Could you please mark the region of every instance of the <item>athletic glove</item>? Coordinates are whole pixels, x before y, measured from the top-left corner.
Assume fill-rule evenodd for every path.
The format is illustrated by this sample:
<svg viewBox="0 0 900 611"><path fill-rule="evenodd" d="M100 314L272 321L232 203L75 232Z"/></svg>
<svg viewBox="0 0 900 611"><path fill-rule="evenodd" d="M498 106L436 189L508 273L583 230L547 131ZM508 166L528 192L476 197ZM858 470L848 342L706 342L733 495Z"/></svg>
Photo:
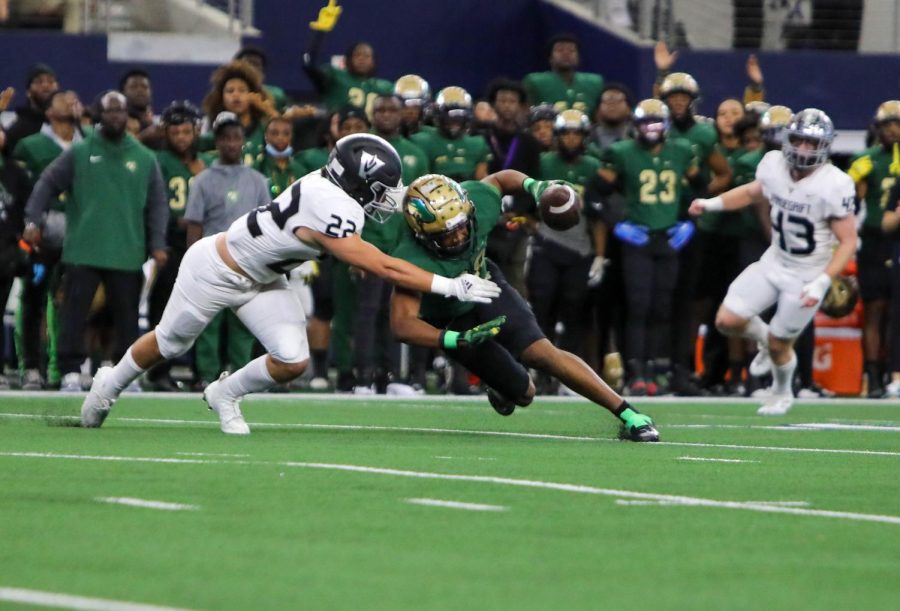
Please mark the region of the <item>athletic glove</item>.
<svg viewBox="0 0 900 611"><path fill-rule="evenodd" d="M336 0L329 0L327 5L319 10L317 21L310 22L310 29L323 32L331 32L334 28L342 11L342 7L338 6Z"/></svg>
<svg viewBox="0 0 900 611"><path fill-rule="evenodd" d="M614 231L614 235L622 241L637 247L646 245L649 241L648 228L642 225L638 225L627 221L622 221L615 226Z"/></svg>
<svg viewBox="0 0 900 611"><path fill-rule="evenodd" d="M500 287L492 281L472 274L465 273L453 279L434 274L431 287L431 292L448 297L452 297L464 302L489 303L501 293Z"/></svg>
<svg viewBox="0 0 900 611"><path fill-rule="evenodd" d="M601 283L604 275L605 267L607 264L607 260L601 256L595 256L588 273L587 287L596 287Z"/></svg>
<svg viewBox="0 0 900 611"><path fill-rule="evenodd" d="M828 274L822 273L813 280L803 286L801 297L801 307L811 307L816 306L821 302L832 283L831 278Z"/></svg>
<svg viewBox="0 0 900 611"><path fill-rule="evenodd" d="M41 284L46 276L47 269L45 265L41 263L32 263L32 272L31 285L37 286Z"/></svg>
<svg viewBox="0 0 900 611"><path fill-rule="evenodd" d="M448 330L442 331L440 338L440 346L445 349L456 349L461 347L474 346L494 337L500 332L500 328L507 320L507 316L503 315L481 324L461 333L456 331Z"/></svg>
<svg viewBox="0 0 900 611"><path fill-rule="evenodd" d="M671 238L668 240L671 247L676 251L681 250L691 239L695 232L695 227L693 223L689 221L682 221L667 230L667 235Z"/></svg>

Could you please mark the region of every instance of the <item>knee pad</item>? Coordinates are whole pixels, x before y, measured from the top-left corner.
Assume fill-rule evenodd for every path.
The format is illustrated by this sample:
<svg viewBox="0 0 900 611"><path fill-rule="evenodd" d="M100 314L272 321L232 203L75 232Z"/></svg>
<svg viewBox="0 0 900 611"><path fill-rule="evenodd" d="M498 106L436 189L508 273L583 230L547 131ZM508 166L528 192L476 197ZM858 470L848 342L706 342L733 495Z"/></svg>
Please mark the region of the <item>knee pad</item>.
<svg viewBox="0 0 900 611"><path fill-rule="evenodd" d="M283 363L292 364L300 363L309 359L309 347L307 338L305 333L305 329L300 329L295 332L285 333L280 337L276 345L269 350L269 354L275 359Z"/></svg>

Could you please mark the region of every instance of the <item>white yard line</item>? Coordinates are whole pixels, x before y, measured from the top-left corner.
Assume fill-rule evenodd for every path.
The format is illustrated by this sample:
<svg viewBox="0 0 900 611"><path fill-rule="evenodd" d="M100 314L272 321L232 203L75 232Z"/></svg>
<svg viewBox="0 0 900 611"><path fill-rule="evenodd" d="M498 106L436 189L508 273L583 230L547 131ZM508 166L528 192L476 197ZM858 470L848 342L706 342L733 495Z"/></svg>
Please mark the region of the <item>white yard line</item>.
<svg viewBox="0 0 900 611"><path fill-rule="evenodd" d="M115 504L151 509L172 511L199 510L198 506L194 505L151 500L128 497L99 497L94 500L104 503Z"/></svg>
<svg viewBox="0 0 900 611"><path fill-rule="evenodd" d="M676 460L689 461L709 462L730 463L758 463L761 461L753 460L734 459L714 458L697 457L689 456L681 456L676 458Z"/></svg>
<svg viewBox="0 0 900 611"><path fill-rule="evenodd" d="M235 457L240 458L249 457L249 454L216 453L190 452L175 452L176 455L183 456L200 456L223 457Z"/></svg>
<svg viewBox="0 0 900 611"><path fill-rule="evenodd" d="M616 499L616 504L622 506L690 506L693 504L680 501L653 501ZM810 503L803 501L754 501L747 504L780 507L808 507Z"/></svg>
<svg viewBox="0 0 900 611"><path fill-rule="evenodd" d="M90 611L189 611L181 608L151 605L115 600L85 597L53 592L16 588L10 588L0 587L0 601L48 607Z"/></svg>
<svg viewBox="0 0 900 611"><path fill-rule="evenodd" d="M828 423L793 423L784 425L793 429L804 430L829 431L865 431L888 432L900 432L900 426L884 426L872 425L850 424Z"/></svg>
<svg viewBox="0 0 900 611"><path fill-rule="evenodd" d="M483 430L415 427L401 427L366 425L347 425L252 422L248 423L253 427L334 430L386 431L438 433L530 439L542 439L566 441L628 443L616 439L580 436L529 433L506 431L487 431ZM900 457L900 452L825 448L806 448L771 446L761 446L730 444L712 444L696 442L663 442L647 444L652 447L674 446L790 452L835 454L894 457ZM192 425L202 425L218 428L219 422L212 420L189 420L140 418L124 417L117 420L155 424ZM39 419L47 417L39 415L0 412L0 417L10 417ZM662 426L663 436L666 427Z"/></svg>
<svg viewBox="0 0 900 611"><path fill-rule="evenodd" d="M190 459L176 459L149 457L97 456L28 452L0 452L0 456L36 458L155 463L215 464L219 465L242 464L336 471L371 474L408 478L485 483L504 486L549 490L579 494L587 494L629 499L674 502L691 506L732 509L766 513L778 513L814 517L820 517L900 525L900 516L896 516L775 506L750 502L725 501L680 495L658 494L605 488L583 485L491 476L483 476L439 473L375 467L361 465L307 462L221 461Z"/></svg>
<svg viewBox="0 0 900 611"><path fill-rule="evenodd" d="M439 507L475 511L502 512L510 510L508 506L504 506L450 501L426 498L408 498L403 500L410 504L435 507Z"/></svg>
<svg viewBox="0 0 900 611"><path fill-rule="evenodd" d="M465 457L443 456L432 456L436 459L451 460L466 460L489 461L496 461L496 458L488 457Z"/></svg>

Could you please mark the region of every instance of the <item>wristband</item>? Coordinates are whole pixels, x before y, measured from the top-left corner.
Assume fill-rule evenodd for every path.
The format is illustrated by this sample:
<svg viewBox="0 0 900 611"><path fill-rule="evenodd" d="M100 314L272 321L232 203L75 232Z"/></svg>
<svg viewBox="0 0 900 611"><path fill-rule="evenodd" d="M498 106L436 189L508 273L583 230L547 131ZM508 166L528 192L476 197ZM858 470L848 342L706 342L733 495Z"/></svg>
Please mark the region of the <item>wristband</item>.
<svg viewBox="0 0 900 611"><path fill-rule="evenodd" d="M721 196L717 196L710 199L705 200L703 206L705 211L711 211L716 212L724 210L724 202Z"/></svg>
<svg viewBox="0 0 900 611"><path fill-rule="evenodd" d="M433 293L444 296L448 296L452 294L453 290L453 281L450 279L437 274L433 274L430 292Z"/></svg>
<svg viewBox="0 0 900 611"><path fill-rule="evenodd" d="M455 349L458 347L460 332L449 330L443 330L440 335L439 340L440 347L446 349Z"/></svg>
<svg viewBox="0 0 900 611"><path fill-rule="evenodd" d="M540 182L528 176L523 182L523 189L527 192L536 200L538 199L537 194L537 185Z"/></svg>

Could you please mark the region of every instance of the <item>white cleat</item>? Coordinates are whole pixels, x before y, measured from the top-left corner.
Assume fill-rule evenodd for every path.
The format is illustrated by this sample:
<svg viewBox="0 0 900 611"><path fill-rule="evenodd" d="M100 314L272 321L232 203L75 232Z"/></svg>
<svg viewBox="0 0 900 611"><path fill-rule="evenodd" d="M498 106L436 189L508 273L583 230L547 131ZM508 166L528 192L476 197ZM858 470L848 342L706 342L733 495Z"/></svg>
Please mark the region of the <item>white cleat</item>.
<svg viewBox="0 0 900 611"><path fill-rule="evenodd" d="M99 428L107 417L116 398L112 392L107 388L107 381L112 371L112 367L101 367L94 376L90 390L82 403L81 412L81 425L85 428Z"/></svg>
<svg viewBox="0 0 900 611"><path fill-rule="evenodd" d="M771 416L785 415L793 404L794 399L791 394L783 395L773 394L767 398L757 412L758 415Z"/></svg>
<svg viewBox="0 0 900 611"><path fill-rule="evenodd" d="M223 433L234 435L250 435L250 430L242 415L239 405L239 400L227 398L221 390L221 382L229 373L223 372L218 380L211 383L206 387L203 393L203 399L207 404L209 409L217 413L220 420L220 427Z"/></svg>
<svg viewBox="0 0 900 611"><path fill-rule="evenodd" d="M769 350L767 343L757 342L758 352L749 366L748 370L749 374L758 377L762 376L771 372L772 367L772 363Z"/></svg>

